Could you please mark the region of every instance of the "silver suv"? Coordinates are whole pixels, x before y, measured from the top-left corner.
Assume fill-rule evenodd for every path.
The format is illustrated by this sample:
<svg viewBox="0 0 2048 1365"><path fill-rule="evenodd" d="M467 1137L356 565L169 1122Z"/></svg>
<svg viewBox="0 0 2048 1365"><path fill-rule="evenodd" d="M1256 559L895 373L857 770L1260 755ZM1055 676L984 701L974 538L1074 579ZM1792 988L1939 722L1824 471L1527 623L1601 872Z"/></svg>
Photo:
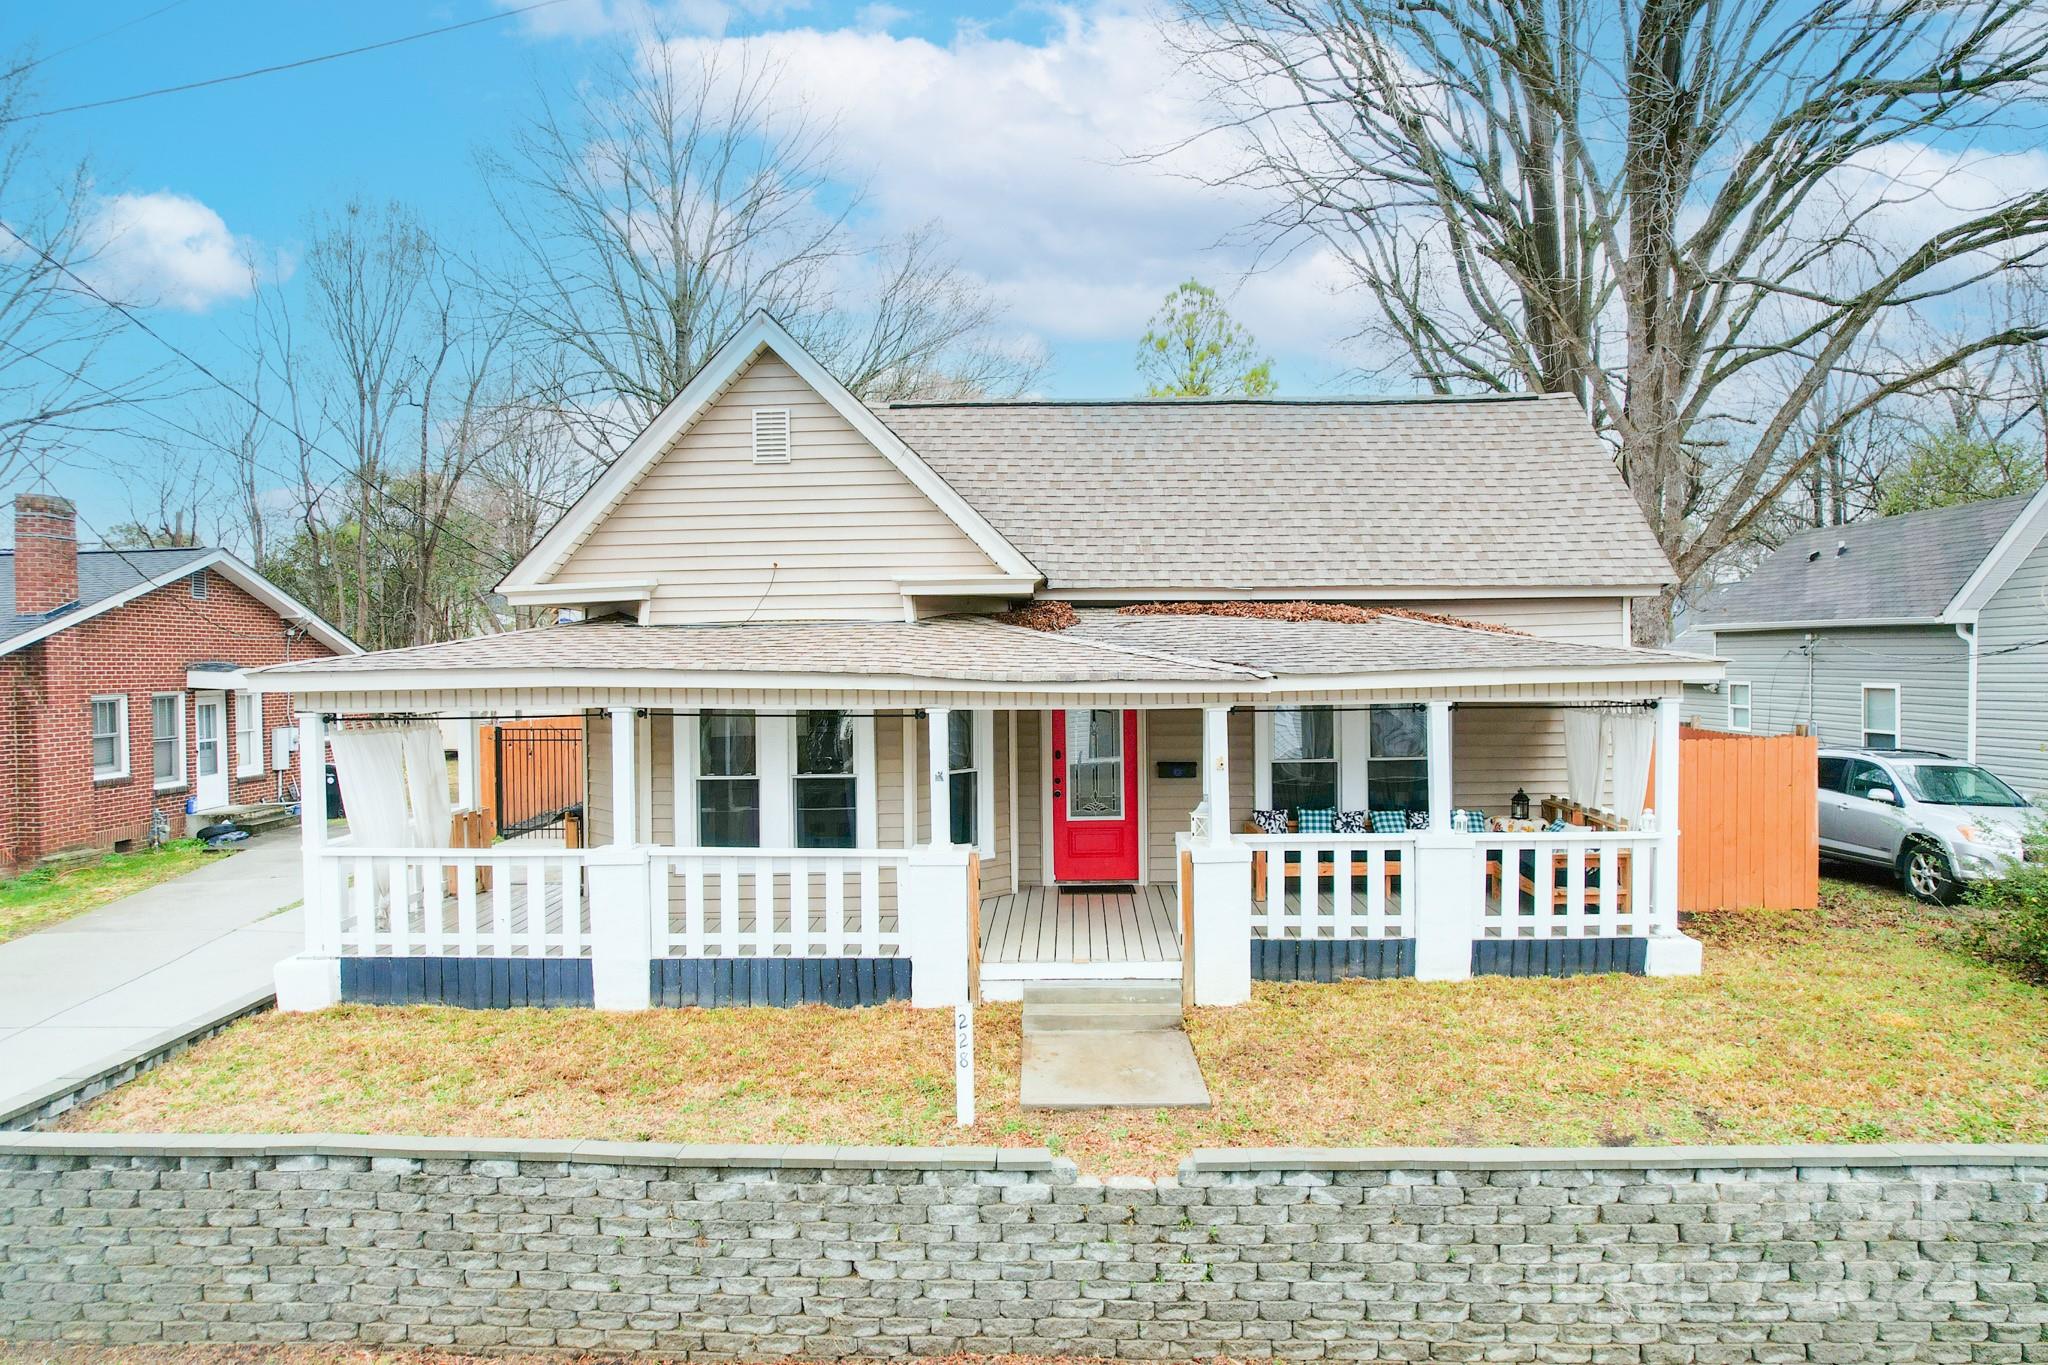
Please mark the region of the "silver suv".
<svg viewBox="0 0 2048 1365"><path fill-rule="evenodd" d="M2002 876L2022 856L2027 828L2039 814L2016 791L1984 768L1931 751L1822 748L1819 752L1819 842L1822 855L1895 870L1904 890L1924 901L1942 904L1953 898L1961 883Z"/></svg>

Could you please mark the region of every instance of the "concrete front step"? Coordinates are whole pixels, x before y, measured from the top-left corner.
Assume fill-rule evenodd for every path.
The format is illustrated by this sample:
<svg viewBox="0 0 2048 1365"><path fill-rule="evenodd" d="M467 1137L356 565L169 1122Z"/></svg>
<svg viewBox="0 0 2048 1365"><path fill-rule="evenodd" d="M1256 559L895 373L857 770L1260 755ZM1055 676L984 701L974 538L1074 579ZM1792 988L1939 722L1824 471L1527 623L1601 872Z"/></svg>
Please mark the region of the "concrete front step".
<svg viewBox="0 0 2048 1365"><path fill-rule="evenodd" d="M1058 1032L1143 1032L1180 1029L1184 1026L1179 983L1132 980L1027 983L1023 989L1023 1031L1027 1036Z"/></svg>

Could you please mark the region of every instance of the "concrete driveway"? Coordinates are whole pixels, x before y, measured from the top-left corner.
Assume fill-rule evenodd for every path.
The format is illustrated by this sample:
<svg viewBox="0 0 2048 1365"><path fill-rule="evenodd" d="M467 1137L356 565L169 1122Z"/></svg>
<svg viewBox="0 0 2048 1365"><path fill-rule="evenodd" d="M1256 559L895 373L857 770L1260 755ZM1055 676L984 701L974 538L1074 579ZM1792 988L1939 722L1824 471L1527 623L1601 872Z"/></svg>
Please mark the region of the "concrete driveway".
<svg viewBox="0 0 2048 1365"><path fill-rule="evenodd" d="M299 910L277 913L301 898L300 838L295 828L260 835L241 848L186 875L0 946L0 1115L70 1079L96 1074L168 1031L196 1025L272 989L274 965L300 948L304 934Z"/></svg>

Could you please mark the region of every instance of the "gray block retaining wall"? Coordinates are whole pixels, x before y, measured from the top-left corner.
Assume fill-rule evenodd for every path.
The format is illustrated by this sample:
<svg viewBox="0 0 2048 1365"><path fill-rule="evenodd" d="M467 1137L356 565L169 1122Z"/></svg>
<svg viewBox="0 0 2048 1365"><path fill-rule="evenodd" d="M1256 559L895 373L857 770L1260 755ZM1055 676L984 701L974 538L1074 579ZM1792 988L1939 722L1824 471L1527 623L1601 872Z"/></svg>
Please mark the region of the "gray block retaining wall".
<svg viewBox="0 0 2048 1365"><path fill-rule="evenodd" d="M1044 1153L985 1149L713 1148L350 1138L130 1138L28 1134L0 1137L0 1338L105 1341L313 1342L660 1351L715 1356L1060 1352L1147 1360L1215 1355L1388 1360L1607 1362L2014 1362L2048 1360L2048 1147L1199 1153L1174 1180L1086 1179Z"/></svg>

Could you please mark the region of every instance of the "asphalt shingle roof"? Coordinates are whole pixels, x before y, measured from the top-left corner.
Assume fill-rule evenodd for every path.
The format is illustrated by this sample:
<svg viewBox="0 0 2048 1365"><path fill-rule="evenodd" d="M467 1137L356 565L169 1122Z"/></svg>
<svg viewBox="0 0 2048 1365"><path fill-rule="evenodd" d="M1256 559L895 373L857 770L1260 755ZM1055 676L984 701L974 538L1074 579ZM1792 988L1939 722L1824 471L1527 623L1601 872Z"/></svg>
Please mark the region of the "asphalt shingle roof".
<svg viewBox="0 0 2048 1365"><path fill-rule="evenodd" d="M1464 399L904 404L876 408L877 415L1046 575L1048 593L1101 589L1148 595L1190 590L1370 586L1391 588L1632 586L1671 582L1672 571L1603 445L1570 395Z"/></svg>
<svg viewBox="0 0 2048 1365"><path fill-rule="evenodd" d="M1364 624L1191 616L1129 616L1090 609L1066 632L1035 631L986 617L944 617L915 622L781 623L705 626L638 626L612 620L556 626L357 656L342 656L267 669L265 674L349 678L383 672L546 669L641 670L688 673L830 674L1021 684L1119 682L1225 686L1273 677L1505 668L1601 667L1698 662L1651 651L1573 644L1502 632L1388 617Z"/></svg>
<svg viewBox="0 0 2048 1365"><path fill-rule="evenodd" d="M1734 623L1814 623L1879 620L1889 621L1936 620L2029 502L2029 494L2009 497L1806 531L1790 538L1739 582L1718 588L1690 624L1708 630Z"/></svg>
<svg viewBox="0 0 2048 1365"><path fill-rule="evenodd" d="M206 547L162 550L82 551L78 552L79 604L71 612L108 599L214 552ZM0 643L40 627L61 616L21 615L15 611L14 552L0 550Z"/></svg>

